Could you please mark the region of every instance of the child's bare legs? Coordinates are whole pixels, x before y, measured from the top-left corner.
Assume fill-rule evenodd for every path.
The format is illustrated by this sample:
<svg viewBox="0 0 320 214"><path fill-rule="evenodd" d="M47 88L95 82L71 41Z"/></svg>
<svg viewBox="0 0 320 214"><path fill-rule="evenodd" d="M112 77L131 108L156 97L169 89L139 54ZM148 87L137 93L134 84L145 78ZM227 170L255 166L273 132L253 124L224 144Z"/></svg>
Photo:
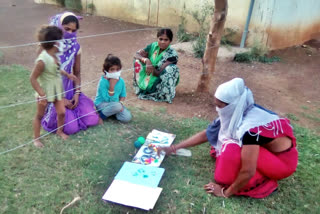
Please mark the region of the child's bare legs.
<svg viewBox="0 0 320 214"><path fill-rule="evenodd" d="M63 101L64 100L58 100L54 102L55 107L57 114L57 126L60 127L57 131L56 133L64 140L65 140L69 137L63 131L63 127L65 120L65 107Z"/></svg>
<svg viewBox="0 0 320 214"><path fill-rule="evenodd" d="M44 115L47 104L47 101L45 100L40 100L42 101L38 101L37 106L37 111L35 117L33 121L34 135L34 145L37 147L44 147L44 146L38 138L40 137L41 121Z"/></svg>

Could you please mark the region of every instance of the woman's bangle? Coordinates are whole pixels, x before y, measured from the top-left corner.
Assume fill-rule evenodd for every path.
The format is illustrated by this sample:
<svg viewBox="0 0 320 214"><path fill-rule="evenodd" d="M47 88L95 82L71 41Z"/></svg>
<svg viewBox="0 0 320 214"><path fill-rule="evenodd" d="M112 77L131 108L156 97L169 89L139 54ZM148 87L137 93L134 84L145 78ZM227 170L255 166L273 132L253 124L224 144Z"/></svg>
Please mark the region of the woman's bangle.
<svg viewBox="0 0 320 214"><path fill-rule="evenodd" d="M147 58L142 58L142 62L145 64L146 64Z"/></svg>
<svg viewBox="0 0 320 214"><path fill-rule="evenodd" d="M76 94L80 94L82 92L80 90L76 90L75 93Z"/></svg>
<svg viewBox="0 0 320 214"><path fill-rule="evenodd" d="M224 187L222 188L221 189L221 193L224 198L229 198L225 196L227 195L225 195L224 192L225 187Z"/></svg>
<svg viewBox="0 0 320 214"><path fill-rule="evenodd" d="M109 93L114 93L114 91L112 91L108 90Z"/></svg>

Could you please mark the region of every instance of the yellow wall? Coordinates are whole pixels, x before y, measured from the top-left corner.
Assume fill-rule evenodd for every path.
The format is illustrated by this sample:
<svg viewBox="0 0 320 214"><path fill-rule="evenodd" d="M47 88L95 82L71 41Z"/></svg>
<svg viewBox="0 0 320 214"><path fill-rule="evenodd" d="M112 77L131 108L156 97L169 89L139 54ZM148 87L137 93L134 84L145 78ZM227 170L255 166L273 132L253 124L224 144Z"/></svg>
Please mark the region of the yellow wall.
<svg viewBox="0 0 320 214"><path fill-rule="evenodd" d="M90 12L90 9L86 9L88 4L94 4L95 8L94 14L97 15L140 24L165 27L177 27L181 22L181 18L182 14L187 20L186 29L192 32L196 32L199 27L190 13L197 10L200 11L203 6L209 4L214 4L214 0L82 0L83 10L85 12ZM234 29L238 32L238 41L240 41L241 31L243 28L246 18L250 0L229 0L229 8L226 27ZM34 0L38 3L55 3L55 0ZM210 22L210 16L207 21Z"/></svg>
<svg viewBox="0 0 320 214"><path fill-rule="evenodd" d="M299 0L270 0L266 1L262 0L256 0L253 10L251 22L249 27L250 33L247 42L252 45L256 41L266 46L270 49L277 49L284 48L295 45L301 44L317 36L320 32L320 0L314 0L303 1Z"/></svg>
<svg viewBox="0 0 320 214"><path fill-rule="evenodd" d="M35 3L40 3L51 4L55 4L56 5L57 4L56 0L34 0Z"/></svg>
<svg viewBox="0 0 320 214"><path fill-rule="evenodd" d="M93 0L93 3L95 7L95 13L96 15L105 16L116 19L132 22L142 24L148 24L148 18L149 0L129 0L131 1L125 0Z"/></svg>
<svg viewBox="0 0 320 214"><path fill-rule="evenodd" d="M197 10L201 10L201 7L207 3L214 5L214 0L116 0L118 1L110 0L88 0L88 4L92 1L96 8L95 14L112 18L143 24L158 26L175 27L180 24L181 20L180 17L183 13L187 19L187 29L191 31L197 31L197 25L192 16L188 13ZM229 0L229 11L226 25L240 30L243 26L245 22L250 1L251 0Z"/></svg>
<svg viewBox="0 0 320 214"><path fill-rule="evenodd" d="M88 12L91 10L87 9L87 4L94 4L95 8L95 15L104 16L116 19L147 25L169 27L177 27L181 21L180 17L183 13L187 20L187 29L191 31L197 31L198 27L192 16L189 13L196 10L201 10L201 7L207 3L214 5L214 0L140 0L81 0L82 2L84 12ZM226 25L240 30L244 25L250 0L229 0L229 10ZM37 3L41 3L56 4L56 0L33 0Z"/></svg>
<svg viewBox="0 0 320 214"><path fill-rule="evenodd" d="M256 41L272 49L287 47L294 45L300 44L312 38L312 36L320 32L320 0L310 0L306 1L298 0L255 0L247 41L247 45L253 44ZM187 21L186 29L195 33L198 29L198 25L195 21L190 12L195 11L201 11L201 8L208 3L213 5L214 0L81 0L84 12L91 12L87 7L88 4L94 4L95 8L94 14L97 15L135 23L154 26L168 27L172 27L176 28L181 22L181 17L183 14ZM225 28L231 28L236 32L235 41L239 44L243 32L251 0L228 0L228 12L226 24ZM38 3L55 3L55 0L34 0Z"/></svg>

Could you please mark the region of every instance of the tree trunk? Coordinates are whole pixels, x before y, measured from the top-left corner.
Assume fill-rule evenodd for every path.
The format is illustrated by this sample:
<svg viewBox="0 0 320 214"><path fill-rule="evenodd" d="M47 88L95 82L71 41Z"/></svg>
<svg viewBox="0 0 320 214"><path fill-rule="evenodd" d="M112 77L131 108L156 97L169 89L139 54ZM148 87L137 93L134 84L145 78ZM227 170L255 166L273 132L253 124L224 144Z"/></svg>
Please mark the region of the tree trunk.
<svg viewBox="0 0 320 214"><path fill-rule="evenodd" d="M215 0L215 7L213 16L209 33L207 37L206 49L202 61L202 73L200 79L198 83L197 92L209 92L209 84L215 70L215 66L221 38L223 33L225 21L226 21L228 5L228 0Z"/></svg>

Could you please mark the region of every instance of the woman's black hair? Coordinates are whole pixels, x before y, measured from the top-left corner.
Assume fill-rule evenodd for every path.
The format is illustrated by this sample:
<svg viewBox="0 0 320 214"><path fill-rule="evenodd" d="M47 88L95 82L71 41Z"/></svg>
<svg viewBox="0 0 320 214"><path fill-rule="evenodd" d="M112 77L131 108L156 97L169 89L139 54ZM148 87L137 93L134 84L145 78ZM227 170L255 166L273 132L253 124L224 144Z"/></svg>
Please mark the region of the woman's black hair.
<svg viewBox="0 0 320 214"><path fill-rule="evenodd" d="M56 42L57 41L51 42L47 42L45 41L61 40L63 35L63 33L61 29L55 26L42 26L38 33L38 41L40 42L44 42L46 43L41 43L41 45L44 49L48 50L52 48Z"/></svg>
<svg viewBox="0 0 320 214"><path fill-rule="evenodd" d="M63 19L62 24L63 25L65 25L71 23L76 23L76 28L78 31L79 27L79 22L78 18L72 15L68 15L70 16L67 16Z"/></svg>
<svg viewBox="0 0 320 214"><path fill-rule="evenodd" d="M115 65L119 66L121 70L122 66L121 61L118 57L111 54L110 55L109 53L105 59L103 66L104 70L103 72L105 73L106 70L108 72L111 67Z"/></svg>
<svg viewBox="0 0 320 214"><path fill-rule="evenodd" d="M166 35L169 39L171 42L173 38L173 34L171 30L172 29L167 28L163 28L161 29L157 32L157 37L160 37L162 35Z"/></svg>

